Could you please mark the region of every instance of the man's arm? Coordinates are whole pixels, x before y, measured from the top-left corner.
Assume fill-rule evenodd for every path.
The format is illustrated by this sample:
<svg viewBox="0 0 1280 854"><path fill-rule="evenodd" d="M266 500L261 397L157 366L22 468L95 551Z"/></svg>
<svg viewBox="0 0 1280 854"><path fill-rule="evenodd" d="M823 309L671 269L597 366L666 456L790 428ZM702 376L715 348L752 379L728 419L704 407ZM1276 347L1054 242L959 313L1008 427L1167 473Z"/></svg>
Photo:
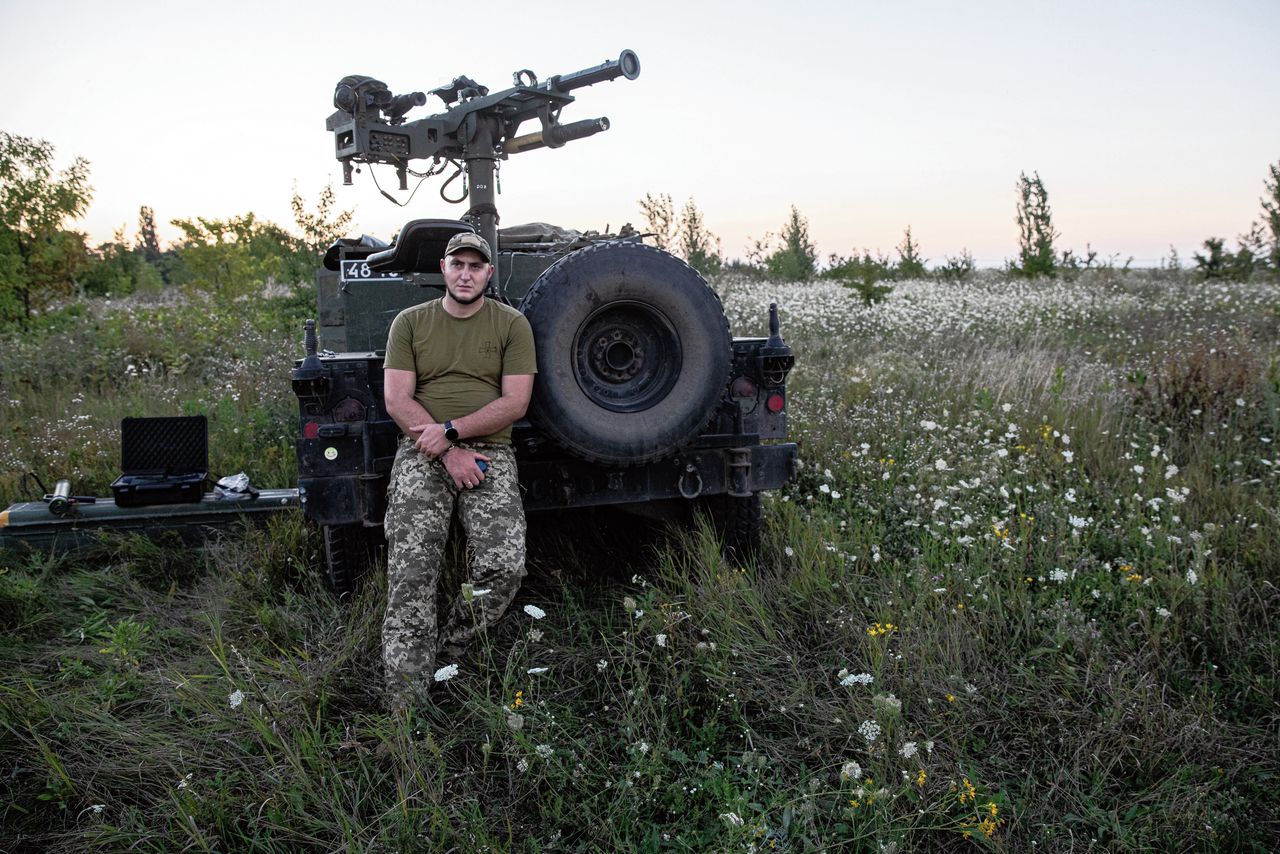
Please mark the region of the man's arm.
<svg viewBox="0 0 1280 854"><path fill-rule="evenodd" d="M458 431L461 439L472 437L489 435L505 428L526 414L531 395L535 374L523 374L521 375L503 375L501 383L501 393L499 397L469 415L452 420L453 425Z"/></svg>
<svg viewBox="0 0 1280 854"><path fill-rule="evenodd" d="M452 420L453 427L458 430L460 439L488 435L503 429L526 413L534 380L534 374L503 375L500 397L467 416ZM453 447L443 435L443 425L413 425L422 432L417 445L426 452L438 456L442 454L446 469L457 485L470 487L485 479L485 474L476 466L476 461L490 459L482 453L459 447L451 453L446 453Z"/></svg>
<svg viewBox="0 0 1280 854"><path fill-rule="evenodd" d="M417 376L415 371L394 369L384 369L384 395L385 405L388 413L404 433L417 442L424 428L435 423L430 415L414 397L417 385Z"/></svg>

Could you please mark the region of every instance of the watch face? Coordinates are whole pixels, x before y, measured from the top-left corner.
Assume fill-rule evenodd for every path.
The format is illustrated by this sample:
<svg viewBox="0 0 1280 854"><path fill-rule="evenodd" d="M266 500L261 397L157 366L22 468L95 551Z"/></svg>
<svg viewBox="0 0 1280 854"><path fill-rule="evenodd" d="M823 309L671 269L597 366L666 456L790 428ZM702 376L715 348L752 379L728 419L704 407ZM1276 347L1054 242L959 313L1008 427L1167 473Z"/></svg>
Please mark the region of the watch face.
<svg viewBox="0 0 1280 854"><path fill-rule="evenodd" d="M459 435L457 429L452 425L452 421L445 424L445 437L450 441L456 441Z"/></svg>

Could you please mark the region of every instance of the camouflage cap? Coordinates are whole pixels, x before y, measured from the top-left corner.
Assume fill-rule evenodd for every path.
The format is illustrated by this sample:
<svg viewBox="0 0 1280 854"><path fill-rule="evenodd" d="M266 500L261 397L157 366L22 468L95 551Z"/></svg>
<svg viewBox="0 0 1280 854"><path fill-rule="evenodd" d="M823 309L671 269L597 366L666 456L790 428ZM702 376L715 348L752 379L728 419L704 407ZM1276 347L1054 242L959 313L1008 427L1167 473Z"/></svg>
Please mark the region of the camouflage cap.
<svg viewBox="0 0 1280 854"><path fill-rule="evenodd" d="M471 232L460 232L452 237L447 244L445 255L449 256L462 249L471 249L482 255L487 262L492 263L492 258L489 245L485 239L479 235Z"/></svg>

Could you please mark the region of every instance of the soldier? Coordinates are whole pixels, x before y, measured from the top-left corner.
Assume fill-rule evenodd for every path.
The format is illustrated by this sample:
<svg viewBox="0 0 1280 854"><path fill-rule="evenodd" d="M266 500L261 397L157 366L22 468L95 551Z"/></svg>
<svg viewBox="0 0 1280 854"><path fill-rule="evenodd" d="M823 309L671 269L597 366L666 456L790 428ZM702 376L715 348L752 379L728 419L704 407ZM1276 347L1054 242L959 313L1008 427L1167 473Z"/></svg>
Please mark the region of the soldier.
<svg viewBox="0 0 1280 854"><path fill-rule="evenodd" d="M388 696L397 704L430 686L438 652L452 658L480 631L497 620L513 600L525 574L525 523L511 438L511 424L526 413L536 372L533 336L528 321L516 310L483 295L493 270L490 246L481 236L467 232L453 236L440 263L446 285L446 296L403 310L390 326L385 358L385 396L387 411L403 431L391 474L385 525L388 548L388 599L382 634ZM455 597L443 626L438 627L435 600L445 543L455 508L468 538L470 595Z"/></svg>

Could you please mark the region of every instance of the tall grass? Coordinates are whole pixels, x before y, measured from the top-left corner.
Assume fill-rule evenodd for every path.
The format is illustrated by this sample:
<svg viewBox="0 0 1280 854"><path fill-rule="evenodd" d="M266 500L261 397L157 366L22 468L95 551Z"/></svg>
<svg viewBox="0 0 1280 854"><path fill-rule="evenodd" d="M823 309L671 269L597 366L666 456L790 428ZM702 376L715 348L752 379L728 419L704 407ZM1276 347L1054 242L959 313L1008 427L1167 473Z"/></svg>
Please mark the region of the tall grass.
<svg viewBox="0 0 1280 854"><path fill-rule="evenodd" d="M383 582L377 575L351 603L339 606L321 591L315 534L293 517L191 554L160 544L124 539L78 555L8 555L0 579L0 752L6 772L0 848L63 850L422 850L501 851L1270 850L1280 832L1280 687L1276 682L1280 560L1277 430L1279 289L1267 285L1211 286L1113 273L1050 284L985 277L960 285L901 282L886 301L867 307L831 285L718 282L737 332L762 333L769 301L781 304L784 333L798 354L788 400L804 464L798 481L766 501L765 555L753 569L725 564L709 529L657 532L606 512L531 519L531 576L509 616L472 648L426 704L401 714L384 711L377 686ZM246 440L219 426L213 441L228 470L249 468L288 433L287 369L295 335L260 325L230 335L254 354L231 390L208 386L217 360L194 354L186 372L104 379L84 423L110 424L136 402L191 411L228 405L218 425L265 420ZM57 402L84 390L86 373L46 381L6 371L4 391L43 385L0 416L8 461L69 461L86 428L64 423ZM47 338L0 344L5 365L45 361ZM86 455L81 471L93 488L110 479L112 461ZM287 456L253 475L265 486L288 483ZM90 307L106 337L129 308ZM267 303L235 310L242 316L305 310Z"/></svg>

